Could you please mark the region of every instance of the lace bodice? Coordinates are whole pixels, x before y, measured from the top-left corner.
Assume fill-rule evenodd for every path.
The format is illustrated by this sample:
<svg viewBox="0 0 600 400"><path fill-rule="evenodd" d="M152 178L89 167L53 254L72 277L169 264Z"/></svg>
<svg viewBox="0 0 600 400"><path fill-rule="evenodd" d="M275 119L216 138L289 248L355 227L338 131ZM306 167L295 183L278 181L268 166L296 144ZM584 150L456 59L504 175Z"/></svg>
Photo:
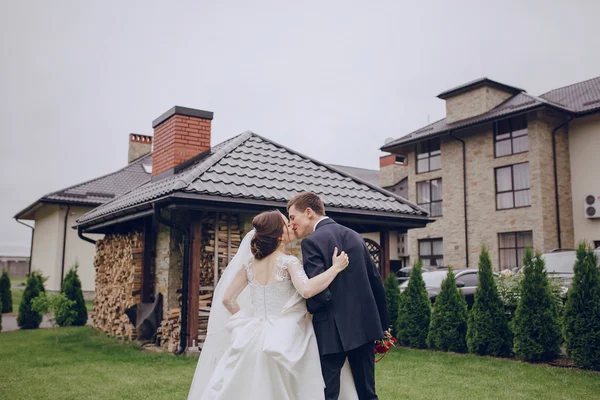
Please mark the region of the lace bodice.
<svg viewBox="0 0 600 400"><path fill-rule="evenodd" d="M262 285L255 280L254 274L253 257L245 265L248 282L250 287L251 299L254 306L254 316L262 320L270 320L277 317L281 312L286 304L295 293L299 291L302 296L303 286L308 280L300 262L295 256L280 256L276 261L274 277L265 285Z"/></svg>

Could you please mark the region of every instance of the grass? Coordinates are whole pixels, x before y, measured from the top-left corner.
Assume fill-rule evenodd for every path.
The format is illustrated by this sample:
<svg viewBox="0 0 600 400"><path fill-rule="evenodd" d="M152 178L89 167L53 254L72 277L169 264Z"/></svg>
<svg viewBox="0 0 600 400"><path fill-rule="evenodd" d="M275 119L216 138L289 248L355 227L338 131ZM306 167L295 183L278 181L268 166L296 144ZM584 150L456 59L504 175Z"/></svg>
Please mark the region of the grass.
<svg viewBox="0 0 600 400"><path fill-rule="evenodd" d="M55 332L50 329L2 333L0 337L0 358L2 365L0 372L0 399L140 399L185 399L198 359L164 354L148 354L140 352L136 345L120 343L88 327L75 328L58 328ZM391 351L377 367L376 373L379 398L383 400L400 399L541 399L572 399L583 400L600 398L600 374L575 370L561 369L506 360L398 348ZM55 346L55 334L59 336Z"/></svg>
<svg viewBox="0 0 600 400"><path fill-rule="evenodd" d="M11 278L11 291L13 303L13 312L18 314L18 309L23 295L26 283L26 278ZM86 308L88 312L93 311L93 302L85 302Z"/></svg>

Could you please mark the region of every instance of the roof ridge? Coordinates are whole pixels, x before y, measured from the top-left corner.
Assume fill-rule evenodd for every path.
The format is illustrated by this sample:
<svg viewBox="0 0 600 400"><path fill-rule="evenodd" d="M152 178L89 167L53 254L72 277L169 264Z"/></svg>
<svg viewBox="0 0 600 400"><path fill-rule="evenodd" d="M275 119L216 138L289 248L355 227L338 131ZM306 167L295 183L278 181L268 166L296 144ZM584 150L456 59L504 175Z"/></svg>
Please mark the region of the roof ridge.
<svg viewBox="0 0 600 400"><path fill-rule="evenodd" d="M125 170L130 167L135 163L136 164L140 163L143 159L152 155L152 153L145 154L147 155L142 156L130 163L128 165L110 173L105 174L100 176L68 187L43 195L40 199L43 199L50 196L60 194L72 189L100 180L119 173Z"/></svg>
<svg viewBox="0 0 600 400"><path fill-rule="evenodd" d="M373 169L358 167L350 166L346 165L336 164L328 164L336 167L340 167L347 168L358 169L366 171L376 172L380 172L381 171L377 169Z"/></svg>
<svg viewBox="0 0 600 400"><path fill-rule="evenodd" d="M385 195L390 196L403 204L409 205L418 211L426 213L428 212L416 204L393 193L375 185L369 183L360 178L350 174L344 171L305 155L286 146L280 144L264 137L258 134L254 133L254 136L271 143L292 153L309 160L317 164L348 178L349 178Z"/></svg>
<svg viewBox="0 0 600 400"><path fill-rule="evenodd" d="M406 138L407 136L419 133L446 119L446 117L443 117L425 126L415 130L406 134L405 135L393 140L388 143L383 143L385 144L378 149L381 150L385 147L387 147L394 144L402 139Z"/></svg>
<svg viewBox="0 0 600 400"><path fill-rule="evenodd" d="M597 77L590 78L582 81L567 85L562 86L548 91L539 95L541 97L550 93L556 91L570 87L588 82L593 80L600 79L600 76L595 76Z"/></svg>
<svg viewBox="0 0 600 400"><path fill-rule="evenodd" d="M569 107L561 103L560 103L543 98L542 97L526 93L523 93L527 96L532 98L533 99L541 102L547 104L560 108L564 109L566 111L575 113L576 111Z"/></svg>
<svg viewBox="0 0 600 400"><path fill-rule="evenodd" d="M224 157L248 139L253 135L253 131L246 131L225 142L226 144L216 152L208 157L206 163L201 162L196 166L192 168L188 171L184 172L180 178L176 179L171 188L171 191L181 190L189 186L194 180L205 172L211 167L220 161Z"/></svg>

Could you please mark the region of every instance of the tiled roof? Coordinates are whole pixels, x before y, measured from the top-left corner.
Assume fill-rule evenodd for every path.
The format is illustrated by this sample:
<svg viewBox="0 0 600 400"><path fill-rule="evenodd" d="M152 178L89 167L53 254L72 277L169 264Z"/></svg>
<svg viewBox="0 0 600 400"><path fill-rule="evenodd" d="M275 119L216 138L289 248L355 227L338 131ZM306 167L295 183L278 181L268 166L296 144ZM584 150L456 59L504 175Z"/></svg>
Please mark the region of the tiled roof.
<svg viewBox="0 0 600 400"><path fill-rule="evenodd" d="M472 81L458 86L440 93L437 97L444 99L456 94L482 86L487 85L494 86L505 90L506 91L516 94L520 92L524 92L524 90L519 88L501 83L490 79L486 77L483 77Z"/></svg>
<svg viewBox="0 0 600 400"><path fill-rule="evenodd" d="M525 93L519 93L486 113L470 118L451 123L447 123L445 118L435 122L398 139L392 141L384 145L381 150L385 151L394 147L401 145L415 142L463 128L479 124L512 114L527 111L541 106L546 103L538 98Z"/></svg>
<svg viewBox="0 0 600 400"><path fill-rule="evenodd" d="M550 91L540 96L541 98L561 105L578 113L586 113L600 109L600 77L599 77Z"/></svg>
<svg viewBox="0 0 600 400"><path fill-rule="evenodd" d="M14 218L19 218L23 216L37 205L44 202L49 202L65 204L86 204L92 206L98 206L137 187L150 179L150 174L143 166L152 166L152 156L149 154L139 158L118 171L51 193L44 196L17 214Z"/></svg>
<svg viewBox="0 0 600 400"><path fill-rule="evenodd" d="M321 197L327 207L410 215L424 218L428 214L419 207L391 193L367 183L337 168L318 162L251 132L246 132L213 148L210 154L178 174L153 182L149 182L95 209L81 217L77 222L81 225L90 225L91 222L108 217L112 214L126 211L154 201L162 197L178 193L184 193L229 198L240 198L251 201L269 201L284 204L294 195L301 191L313 191Z"/></svg>
<svg viewBox="0 0 600 400"><path fill-rule="evenodd" d="M390 142L384 145L380 150L387 151L398 146L416 142L450 132L488 122L514 114L525 112L536 108L546 106L555 108L569 114L577 115L600 110L600 77L548 92L538 97L522 92L515 95L486 113L470 118L452 123L447 123L445 118ZM471 85L479 79L463 86ZM456 88L444 93L457 89Z"/></svg>
<svg viewBox="0 0 600 400"><path fill-rule="evenodd" d="M376 186L380 186L380 170L375 170L346 166L331 164L332 167L339 169L345 172L350 175L357 177L371 184Z"/></svg>

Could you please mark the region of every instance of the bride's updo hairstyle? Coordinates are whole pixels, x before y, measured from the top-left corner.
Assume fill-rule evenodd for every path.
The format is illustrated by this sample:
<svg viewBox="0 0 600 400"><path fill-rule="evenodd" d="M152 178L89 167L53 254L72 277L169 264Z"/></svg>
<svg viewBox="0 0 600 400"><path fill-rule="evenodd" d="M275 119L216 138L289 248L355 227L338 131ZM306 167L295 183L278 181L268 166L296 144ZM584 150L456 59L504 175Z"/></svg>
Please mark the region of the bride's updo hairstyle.
<svg viewBox="0 0 600 400"><path fill-rule="evenodd" d="M251 252L256 260L260 260L275 252L280 244L280 239L284 232L285 224L281 212L274 210L261 213L254 217L252 224L256 232L251 241Z"/></svg>

